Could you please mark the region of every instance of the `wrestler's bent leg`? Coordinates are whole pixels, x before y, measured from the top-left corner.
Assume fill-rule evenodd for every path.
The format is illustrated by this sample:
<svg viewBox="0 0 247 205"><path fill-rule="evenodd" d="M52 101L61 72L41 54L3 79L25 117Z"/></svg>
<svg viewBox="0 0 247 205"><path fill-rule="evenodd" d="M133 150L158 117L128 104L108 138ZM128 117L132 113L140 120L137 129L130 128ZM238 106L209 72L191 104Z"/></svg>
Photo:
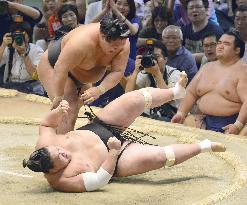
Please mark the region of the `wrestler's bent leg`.
<svg viewBox="0 0 247 205"><path fill-rule="evenodd" d="M144 173L153 170L161 168L165 166L170 166L174 165L179 164L199 154L199 153L208 151L221 152L225 151L225 147L221 144L216 142L211 142L208 140L204 140L199 143L191 144L175 144L164 147L145 145L134 143L128 146L121 156L118 163L117 172L117 176L129 176Z"/></svg>
<svg viewBox="0 0 247 205"><path fill-rule="evenodd" d="M146 93L143 93L143 90L136 90L125 94L121 96L107 105L107 106L97 113L98 118L109 124L120 126L127 127L132 124L135 119L142 114L144 110L149 102L151 108L159 106L163 104L172 100L173 98L173 92L169 89L163 89L148 87L150 88L146 88Z"/></svg>

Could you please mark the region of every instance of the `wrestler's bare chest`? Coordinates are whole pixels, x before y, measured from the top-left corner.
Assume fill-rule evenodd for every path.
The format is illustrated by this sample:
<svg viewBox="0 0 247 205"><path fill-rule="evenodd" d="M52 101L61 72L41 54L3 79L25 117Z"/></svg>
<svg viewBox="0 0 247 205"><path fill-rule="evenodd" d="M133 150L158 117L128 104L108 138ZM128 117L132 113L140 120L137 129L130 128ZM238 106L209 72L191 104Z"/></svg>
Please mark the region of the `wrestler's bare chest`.
<svg viewBox="0 0 247 205"><path fill-rule="evenodd" d="M205 72L202 73L199 80L196 88L196 92L198 96L202 96L212 92L217 93L223 96L223 97L233 99L233 98L237 99L238 97L236 93L236 89L238 81L238 77L234 70L230 69L224 69L216 67L212 69L205 69Z"/></svg>

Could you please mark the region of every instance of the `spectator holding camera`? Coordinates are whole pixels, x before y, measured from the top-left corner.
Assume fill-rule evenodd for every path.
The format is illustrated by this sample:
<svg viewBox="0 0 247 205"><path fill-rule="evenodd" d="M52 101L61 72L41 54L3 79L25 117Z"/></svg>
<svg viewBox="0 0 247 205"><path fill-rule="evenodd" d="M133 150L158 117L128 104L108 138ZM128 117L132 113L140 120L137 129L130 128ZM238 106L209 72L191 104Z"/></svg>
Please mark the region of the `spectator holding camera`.
<svg viewBox="0 0 247 205"><path fill-rule="evenodd" d="M42 12L37 8L31 7L23 4L23 0L18 0L6 1L0 0L0 4L2 9L0 15L0 43L2 43L3 38L4 34L10 31L10 26L14 23L14 19L13 16L17 14L23 16L24 21L28 22L31 26L31 35L32 37L33 29L34 25L38 23L41 20L42 16ZM29 40L32 41L32 39Z"/></svg>
<svg viewBox="0 0 247 205"><path fill-rule="evenodd" d="M41 85L36 81L38 78L36 68L40 60L42 53L43 55L43 50L35 44L30 43L31 27L27 22L23 22L18 25L14 25L11 29L11 33L6 33L3 38L2 43L0 47L0 66L6 64L4 71L3 82L2 87L7 88L16 89L22 92L30 93L34 93L42 95L44 94Z"/></svg>
<svg viewBox="0 0 247 205"><path fill-rule="evenodd" d="M135 69L133 73L127 82L125 92L129 92L138 89L148 87L156 87L162 89L172 87L178 82L181 74L181 72L175 68L166 65L167 61L167 50L165 46L160 41L156 41L148 40L147 51L143 56L138 55L135 65ZM165 104L160 107L150 110L146 110L143 115L145 116L160 120L170 121L173 116L176 112L177 108L176 109L178 102L175 101L169 104Z"/></svg>

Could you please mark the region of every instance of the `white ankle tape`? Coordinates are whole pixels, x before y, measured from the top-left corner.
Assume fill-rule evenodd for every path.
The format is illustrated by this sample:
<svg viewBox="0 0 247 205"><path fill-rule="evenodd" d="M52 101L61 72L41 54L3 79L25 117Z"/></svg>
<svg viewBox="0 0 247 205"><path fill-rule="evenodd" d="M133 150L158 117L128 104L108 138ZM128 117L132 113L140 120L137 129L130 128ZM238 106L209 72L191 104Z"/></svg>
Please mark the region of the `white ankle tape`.
<svg viewBox="0 0 247 205"><path fill-rule="evenodd" d="M212 151L211 146L211 141L207 139L204 140L198 143L201 149L201 152L205 152Z"/></svg>
<svg viewBox="0 0 247 205"><path fill-rule="evenodd" d="M174 165L175 161L175 154L171 146L166 146L165 148L164 146L165 156L166 154L166 159L165 166L168 166L169 167Z"/></svg>
<svg viewBox="0 0 247 205"><path fill-rule="evenodd" d="M152 104L152 96L149 91L145 88L143 88L139 90L142 94L144 96L145 108L146 109L150 109Z"/></svg>

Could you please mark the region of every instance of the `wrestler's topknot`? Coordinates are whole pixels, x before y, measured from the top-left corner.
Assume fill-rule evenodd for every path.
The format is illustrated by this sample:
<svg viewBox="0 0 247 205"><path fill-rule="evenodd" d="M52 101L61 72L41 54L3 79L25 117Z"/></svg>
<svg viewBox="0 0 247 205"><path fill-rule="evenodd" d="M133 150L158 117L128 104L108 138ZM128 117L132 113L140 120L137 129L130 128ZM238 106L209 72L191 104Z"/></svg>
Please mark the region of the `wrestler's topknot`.
<svg viewBox="0 0 247 205"><path fill-rule="evenodd" d="M33 152L30 156L28 160L24 159L23 162L23 167L25 168L26 166L31 170L35 172L42 172L47 173L52 167L53 169L53 165L51 161L50 155L47 149L48 148L42 148Z"/></svg>
<svg viewBox="0 0 247 205"><path fill-rule="evenodd" d="M128 27L125 23L121 22L117 19L112 18L108 17L104 17L100 22L100 29L101 33L103 33L107 41L115 41L113 40L128 38L130 33L130 31Z"/></svg>

